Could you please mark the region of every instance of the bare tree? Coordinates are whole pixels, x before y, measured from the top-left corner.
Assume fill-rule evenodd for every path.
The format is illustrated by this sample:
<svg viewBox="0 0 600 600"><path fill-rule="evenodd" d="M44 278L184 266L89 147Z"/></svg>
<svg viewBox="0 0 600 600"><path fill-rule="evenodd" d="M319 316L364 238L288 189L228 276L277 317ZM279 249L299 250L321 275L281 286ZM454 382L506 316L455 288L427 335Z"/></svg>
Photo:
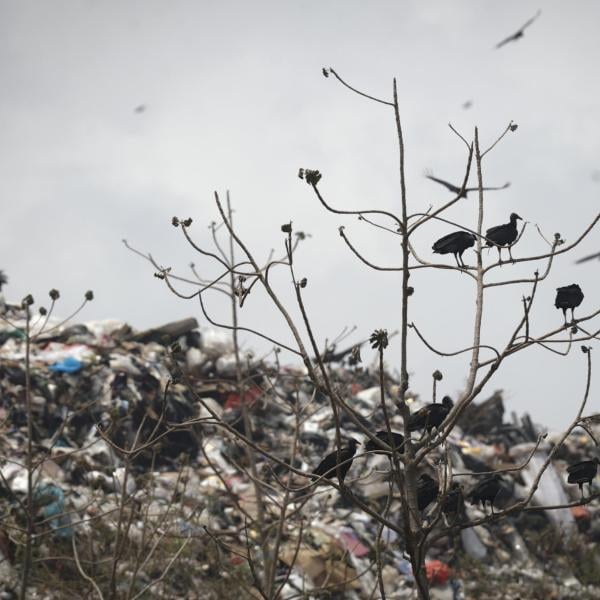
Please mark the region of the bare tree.
<svg viewBox="0 0 600 600"><path fill-rule="evenodd" d="M400 238L397 265L377 265L362 254L341 226L338 233L359 261L380 272L400 274L401 282L399 337L401 352L398 381L394 383L384 369L384 353L389 341L386 330L375 330L370 339L377 352L380 383L380 412L388 435L377 435L351 404L325 359L328 346L321 347L320 336L314 331L302 293L308 281L296 275L293 259L304 234L294 231L291 223L283 225L285 257L261 264L234 226L228 197L226 207L215 192L215 201L220 221L210 229L217 251L208 250L191 236L192 219L173 218L173 225L179 228L188 244L201 255L204 269L215 263L222 273L214 278L183 279L144 254L171 291L181 298L197 299L205 319L214 326L230 329L235 341L237 384L243 398L243 372L237 337L240 332L252 333L301 359L314 392L327 400L335 429L336 476L316 476L294 465L303 414L311 408L298 401L293 411L296 424L289 462L253 441L251 416L243 411L244 433L228 424L205 402L204 407L221 428L245 445L248 455L248 476L255 487L259 510L256 519L262 556L259 561L246 552L256 588L264 599L278 599L282 588L274 585L275 564L282 559L279 546L290 515L290 494L310 495L329 485L357 510L363 511L380 524L375 542L376 556L372 568L379 597L385 598L381 537L384 526L398 534L411 563L420 599L430 598L424 566L427 551L436 540L465 529L498 521L519 512L577 506L593 501L598 493L561 506L532 506L532 499L547 467L575 427L587 429L585 408L589 395L592 367L591 348L587 345L600 334L596 324L600 309L546 332L534 333L531 318L539 288L548 277L556 257L577 247L599 222L600 213L592 216L580 235L569 244L557 233L550 242L538 231L549 247L539 255L512 259L512 264L526 263L535 265L532 276L491 280L489 275L498 273L501 261L485 264L483 250L487 241L483 227L485 206L483 169L487 155L517 126L512 121L487 149L481 146L479 129L475 128L471 142L450 124L450 128L466 147L465 175L455 197L442 205L411 213L405 182L405 150L396 80L393 84L391 99L379 99L350 85L332 68L322 70L326 77L332 76L349 90L389 109L397 135L400 190L398 212L374 209L352 210L337 208L327 200L321 186L322 174L314 169L300 169L299 174L326 210L339 215L358 217L361 221ZM447 520L443 515L449 499L461 489L455 484L466 476L488 477L525 469L544 438L541 434L527 459L518 466L476 474L456 472L447 439L470 404L484 392L494 375L510 357L531 347L566 356L576 344L582 344L585 383L577 413L547 456L525 497L494 512L493 497L491 514ZM475 306L471 338L462 348L442 352L410 318L411 272L423 269L431 272L433 278L440 269L451 270L472 280ZM426 427L421 437L415 436L414 417L410 410L409 377L410 344L422 342L436 358L467 354L470 358L465 386L444 420L435 427ZM343 477L341 452L344 445L343 420L348 422L376 448L352 456L348 461L383 451L389 456L389 490L383 508L363 499ZM473 265L456 265L425 260L413 234L436 220L475 235ZM517 317L504 345L497 348L485 343L482 334L486 293L498 286L523 286L522 314ZM284 318L294 341L292 346L274 339L265 328L241 327L237 316L255 286L263 289L275 310ZM477 176L477 227L472 230L445 217L446 212L466 196L468 180L473 166ZM233 300L231 324L218 323L207 308L206 295L214 290L226 291ZM273 268L287 268L292 282L296 307L287 307L269 276ZM434 502L423 511L420 499L420 477L434 465L438 476ZM278 515L268 514L260 500L277 492L284 495ZM403 446L392 444L393 423L398 414L403 424ZM229 253L223 252L214 233L223 226L230 241ZM266 465L288 473L287 479L267 477ZM196 285L195 292L186 295L179 288L182 281ZM294 516L302 516L303 501L295 501ZM508 249L517 244L525 233L526 223ZM436 370L433 380L433 403L440 374ZM243 258L236 262L234 250L241 252ZM297 548L303 543L301 527ZM193 420L176 426L190 426Z"/></svg>
<svg viewBox="0 0 600 600"><path fill-rule="evenodd" d="M38 456L34 450L34 418L32 401L32 379L31 360L32 346L43 337L58 330L76 316L94 296L91 290L86 292L82 303L71 315L57 323L50 325L49 323L60 295L58 290L52 289L49 293L51 303L49 309L41 306L37 315L33 315L31 308L34 303L34 297L29 293L22 301L20 307L16 307L16 322L4 314L0 314L0 319L24 339L24 371L25 375L24 398L27 431L26 442L25 465L13 460L9 461L25 469L27 476L26 497L24 502L10 491L11 487L0 472L3 483L21 510L26 524L26 528L14 527L23 537L24 553L19 596L22 600L26 598L31 574L34 537L34 526L40 497L38 485L41 467L47 459L47 455ZM74 410L62 423L49 445L48 452L54 448L67 424L76 414ZM6 278L1 274L2 283L6 283ZM17 319L22 316L23 324Z"/></svg>

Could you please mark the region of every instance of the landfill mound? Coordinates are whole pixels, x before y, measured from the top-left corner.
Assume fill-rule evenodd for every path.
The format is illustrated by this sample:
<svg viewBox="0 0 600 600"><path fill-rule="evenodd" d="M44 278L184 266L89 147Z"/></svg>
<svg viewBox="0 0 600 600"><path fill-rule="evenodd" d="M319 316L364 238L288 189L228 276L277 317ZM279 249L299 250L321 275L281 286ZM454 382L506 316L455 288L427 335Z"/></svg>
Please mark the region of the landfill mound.
<svg viewBox="0 0 600 600"><path fill-rule="evenodd" d="M243 352L237 362L229 332L200 329L193 318L139 333L117 320L58 326L31 342L30 373L32 421L33 557L29 598L93 597L95 587L114 590L119 598L259 598L247 558L261 561L261 535L282 528L273 578L282 598L379 598L375 565L379 523L345 501L336 490L323 484L306 492L311 480L290 474L282 464L268 464L259 451L249 451L219 421L249 438L257 446L309 473L332 448L336 430L328 400L313 389L303 366L284 366ZM452 537L441 538L428 554L426 565L433 598L600 598L600 513L596 503L550 511L525 511L497 523L463 530ZM0 326L0 498L0 598L16 598L23 561L26 518L28 426L26 392L24 314L13 307L11 323ZM534 449L540 430L528 417L505 419L501 391L470 407L448 439L447 448L455 473L479 473L522 465ZM586 431L572 433L544 473L531 505L561 505L579 499L579 489L566 483L566 465L594 456L594 445ZM342 362L330 363L332 379L373 432L385 427L379 404L379 373L373 368L349 366L340 352ZM368 504L383 512L390 487L385 455L358 453L345 483ZM411 567L398 534L383 527L382 576L390 599L416 598ZM524 497L557 436L550 435L539 445L524 469L505 472L502 505ZM351 420L342 418L343 433L364 441ZM391 519L402 513L395 495L387 512ZM466 506L468 517L483 516L482 508ZM410 396L411 412L423 405L417 396ZM402 418L392 416L392 428L401 431ZM425 469L436 474L437 453ZM387 373L388 393L394 394L394 378ZM262 481L262 502L251 478ZM307 406L300 420L292 407ZM477 479L461 476L465 486ZM597 425L589 423L590 432L596 437ZM176 425L191 420L195 422L183 428ZM281 523L281 506L288 508Z"/></svg>

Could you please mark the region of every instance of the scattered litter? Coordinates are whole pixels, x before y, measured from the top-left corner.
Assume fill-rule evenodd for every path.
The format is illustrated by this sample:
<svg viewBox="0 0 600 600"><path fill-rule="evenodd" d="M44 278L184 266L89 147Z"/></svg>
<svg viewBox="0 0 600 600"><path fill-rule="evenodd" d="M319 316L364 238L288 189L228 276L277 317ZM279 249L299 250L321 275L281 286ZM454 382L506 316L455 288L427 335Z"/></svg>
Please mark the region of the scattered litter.
<svg viewBox="0 0 600 600"><path fill-rule="evenodd" d="M283 493L277 482L301 488L310 482L278 465L268 465L260 453L254 452L252 465L245 447L231 434L231 428L287 462L291 456L295 418L289 408L297 402L310 404L297 438L296 467L310 473L334 447L335 429L328 400L312 389L303 367L281 367L282 378L274 376L274 367L242 351L238 363L229 333L198 328L197 320L189 318L138 333L115 319L59 328L35 341L31 350L31 368L34 451L45 457L34 473L35 536L46 534L44 545L76 540L81 530L91 531L101 521L113 532L120 517L127 524L130 541L140 541L145 534L140 515L128 512L118 517L121 497L148 508L146 519L160 530L200 539L207 548L214 532L226 532L227 546L219 549L231 569L244 567L249 546L253 556L261 556L260 531L249 526L247 544L244 521L277 516ZM344 597L355 599L378 597L378 583L373 570L379 533L382 573L390 598L414 598L415 582L402 534L379 524L366 514L349 506L337 491L319 485L319 492L288 509L296 516L284 522L276 578L283 585L280 598L299 597L313 587L344 585ZM474 573L491 581L510 576L538 587L541 577L553 582L555 597L575 598L582 574L563 552L540 547L544 535L576 541L584 549L600 541L600 511L596 502L568 509L518 513L498 522L458 531L452 540L443 537L429 549L425 567L434 598L465 599L475 590ZM552 434L533 452L540 430L528 416L506 422L501 391L468 408L447 441L454 472L465 474L457 479L467 491L481 479L476 473L520 466L534 452L524 469L503 472L502 498L498 498L495 509L523 498L552 447ZM27 492L26 450L27 423L24 396L24 339L4 324L0 328L1 495L2 511L13 519ZM362 500L383 511L389 490L387 455L364 453L365 436L351 419L343 417L343 434L362 442L345 482ZM566 504L579 498L577 486L567 485L567 465L595 456L589 435L574 433L551 461L532 499L532 506ZM337 386L344 390L358 420L374 432L387 428L381 414L377 371L332 363L328 363ZM270 486L262 507L249 474L252 469ZM390 521L400 523L402 511L396 494L388 511ZM428 403L413 394L407 400L413 414ZM193 567L200 576L214 567L199 557ZM137 439L138 449L127 466L120 448L131 449ZM193 389L170 376L185 368ZM471 519L483 516L482 508L466 505L465 516ZM402 418L391 410L391 429L402 432ZM143 445L152 434L161 438L155 449ZM177 430L169 426L191 420L195 422ZM436 475L434 460L423 468ZM398 389L390 374L389 394ZM299 544L300 518L304 519L303 537ZM237 372L243 374L243 388L237 384ZM593 423L588 426L595 436L600 426ZM104 512L112 515L104 521L96 518ZM0 553L5 551L0 528Z"/></svg>

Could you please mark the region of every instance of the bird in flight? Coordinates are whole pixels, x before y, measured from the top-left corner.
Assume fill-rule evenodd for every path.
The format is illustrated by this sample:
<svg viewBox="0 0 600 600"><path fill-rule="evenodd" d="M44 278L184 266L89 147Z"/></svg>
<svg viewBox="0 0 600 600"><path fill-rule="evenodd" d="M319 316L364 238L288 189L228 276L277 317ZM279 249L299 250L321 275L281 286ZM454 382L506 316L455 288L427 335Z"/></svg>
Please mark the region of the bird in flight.
<svg viewBox="0 0 600 600"><path fill-rule="evenodd" d="M447 188L450 191L456 194L460 194L459 198L466 198L468 193L472 191L478 191L479 187L468 187L461 193L461 187L452 184L448 182L438 178L428 173L424 174L427 178L440 184ZM510 182L506 182L503 186L497 187L484 187L482 191L497 190L505 189L510 186Z"/></svg>
<svg viewBox="0 0 600 600"><path fill-rule="evenodd" d="M600 253L596 253L582 258L576 261L576 264L584 263L585 262L596 259L600 259Z"/></svg>
<svg viewBox="0 0 600 600"><path fill-rule="evenodd" d="M495 46L496 49L498 49L510 42L516 41L523 37L525 29L532 25L535 20L541 15L541 10L538 10L536 14L525 23L518 31L504 39Z"/></svg>

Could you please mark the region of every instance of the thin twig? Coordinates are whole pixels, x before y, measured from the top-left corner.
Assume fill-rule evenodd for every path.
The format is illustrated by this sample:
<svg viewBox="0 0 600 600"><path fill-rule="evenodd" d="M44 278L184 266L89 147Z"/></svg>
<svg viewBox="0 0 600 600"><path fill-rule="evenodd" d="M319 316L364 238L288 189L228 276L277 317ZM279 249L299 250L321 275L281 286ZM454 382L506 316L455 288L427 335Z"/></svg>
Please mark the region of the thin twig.
<svg viewBox="0 0 600 600"><path fill-rule="evenodd" d="M346 87L355 93L361 96L365 97L378 103L394 107L394 104L388 101L385 101L365 93L360 91L355 88L351 86L342 79L334 69L330 67L329 70L336 78L341 83Z"/></svg>

